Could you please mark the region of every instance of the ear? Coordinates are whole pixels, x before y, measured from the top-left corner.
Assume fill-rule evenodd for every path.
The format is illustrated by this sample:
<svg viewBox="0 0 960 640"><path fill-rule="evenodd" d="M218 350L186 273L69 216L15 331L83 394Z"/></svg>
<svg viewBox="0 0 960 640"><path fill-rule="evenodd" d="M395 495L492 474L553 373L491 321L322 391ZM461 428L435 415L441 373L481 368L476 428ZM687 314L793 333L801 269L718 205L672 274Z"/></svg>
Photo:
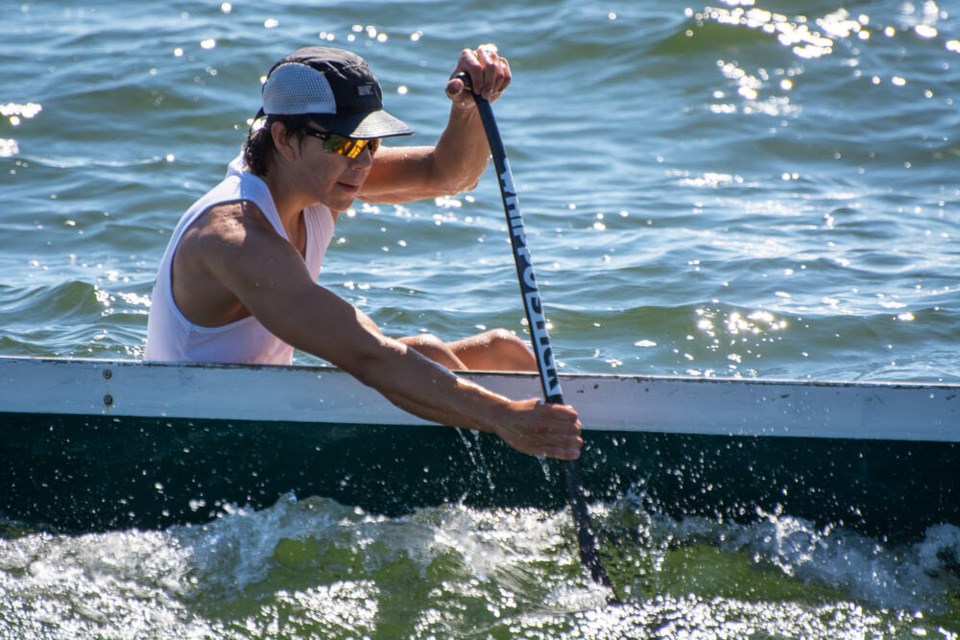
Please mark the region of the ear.
<svg viewBox="0 0 960 640"><path fill-rule="evenodd" d="M284 123L278 121L271 124L270 133L273 140L274 146L278 154L288 161L294 160L299 154L299 148L296 142L296 137L291 134Z"/></svg>

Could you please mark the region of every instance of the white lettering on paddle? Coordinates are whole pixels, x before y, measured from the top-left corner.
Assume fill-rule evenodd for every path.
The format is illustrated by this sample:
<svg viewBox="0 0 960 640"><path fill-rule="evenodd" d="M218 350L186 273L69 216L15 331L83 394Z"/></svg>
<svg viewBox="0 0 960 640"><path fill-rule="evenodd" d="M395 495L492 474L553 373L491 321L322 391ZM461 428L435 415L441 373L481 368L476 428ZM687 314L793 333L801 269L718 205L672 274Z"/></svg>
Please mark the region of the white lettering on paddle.
<svg viewBox="0 0 960 640"><path fill-rule="evenodd" d="M534 290L526 293L525 298L531 325L530 329L536 349L536 354L539 361L547 396L559 395L560 391L558 373L554 365L545 318L538 293Z"/></svg>
<svg viewBox="0 0 960 640"><path fill-rule="evenodd" d="M514 238L513 244L521 275L524 291L524 298L529 321L532 339L542 375L547 396L560 395L559 377L553 359L546 322L537 288L536 279L529 252L526 246L526 238L514 184L508 161L504 158L504 170L499 175L511 233Z"/></svg>

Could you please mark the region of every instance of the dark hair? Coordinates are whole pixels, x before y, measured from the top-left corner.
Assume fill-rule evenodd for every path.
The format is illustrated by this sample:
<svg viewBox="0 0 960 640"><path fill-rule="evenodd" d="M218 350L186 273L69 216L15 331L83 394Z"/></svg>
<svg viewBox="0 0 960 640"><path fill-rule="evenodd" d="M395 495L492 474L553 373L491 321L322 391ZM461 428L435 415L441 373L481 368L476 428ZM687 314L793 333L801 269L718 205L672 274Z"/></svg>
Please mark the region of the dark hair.
<svg viewBox="0 0 960 640"><path fill-rule="evenodd" d="M252 127L243 146L243 152L244 162L253 174L262 177L266 176L270 159L276 150L271 132L271 126L278 121L284 124L288 135L302 141L303 137L303 129L310 124L312 118L308 115L269 115L260 127Z"/></svg>

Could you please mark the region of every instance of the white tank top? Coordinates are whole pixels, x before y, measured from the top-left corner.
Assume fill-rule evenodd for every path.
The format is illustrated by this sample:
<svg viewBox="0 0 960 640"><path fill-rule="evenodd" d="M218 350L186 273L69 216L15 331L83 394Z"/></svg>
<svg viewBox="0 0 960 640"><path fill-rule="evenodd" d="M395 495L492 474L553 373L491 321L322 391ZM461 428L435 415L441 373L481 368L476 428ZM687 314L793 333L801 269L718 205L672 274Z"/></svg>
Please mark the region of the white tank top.
<svg viewBox="0 0 960 640"><path fill-rule="evenodd" d="M292 363L293 347L273 335L253 315L219 327L206 327L193 324L184 317L175 303L172 288L172 270L173 258L183 234L201 215L217 204L249 200L257 206L280 236L289 241L267 185L245 168L241 157L237 157L230 164L224 180L190 207L177 224L161 262L149 312L145 361L156 361L287 365ZM323 257L333 235L334 219L329 209L321 204L303 210L307 237L305 263L312 278L318 280Z"/></svg>

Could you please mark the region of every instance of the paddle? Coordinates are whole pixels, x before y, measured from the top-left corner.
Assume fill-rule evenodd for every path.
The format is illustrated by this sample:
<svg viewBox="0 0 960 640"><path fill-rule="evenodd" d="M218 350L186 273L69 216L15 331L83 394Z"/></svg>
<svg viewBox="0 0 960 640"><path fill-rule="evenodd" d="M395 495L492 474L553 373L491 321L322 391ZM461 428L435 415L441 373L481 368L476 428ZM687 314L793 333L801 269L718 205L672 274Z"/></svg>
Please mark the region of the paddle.
<svg viewBox="0 0 960 640"><path fill-rule="evenodd" d="M541 383L546 401L551 403L564 404L559 377L554 360L545 318L530 254L526 244L526 238L512 174L498 127L490 103L483 97L474 93L474 98L482 120L498 177L503 204L511 239L519 284L530 329L532 346L536 356ZM573 461L561 461L561 477L577 530L579 549L582 562L596 583L613 590L598 552L589 512L583 492L578 464ZM467 90L471 90L469 78L464 72L457 76L464 82Z"/></svg>

